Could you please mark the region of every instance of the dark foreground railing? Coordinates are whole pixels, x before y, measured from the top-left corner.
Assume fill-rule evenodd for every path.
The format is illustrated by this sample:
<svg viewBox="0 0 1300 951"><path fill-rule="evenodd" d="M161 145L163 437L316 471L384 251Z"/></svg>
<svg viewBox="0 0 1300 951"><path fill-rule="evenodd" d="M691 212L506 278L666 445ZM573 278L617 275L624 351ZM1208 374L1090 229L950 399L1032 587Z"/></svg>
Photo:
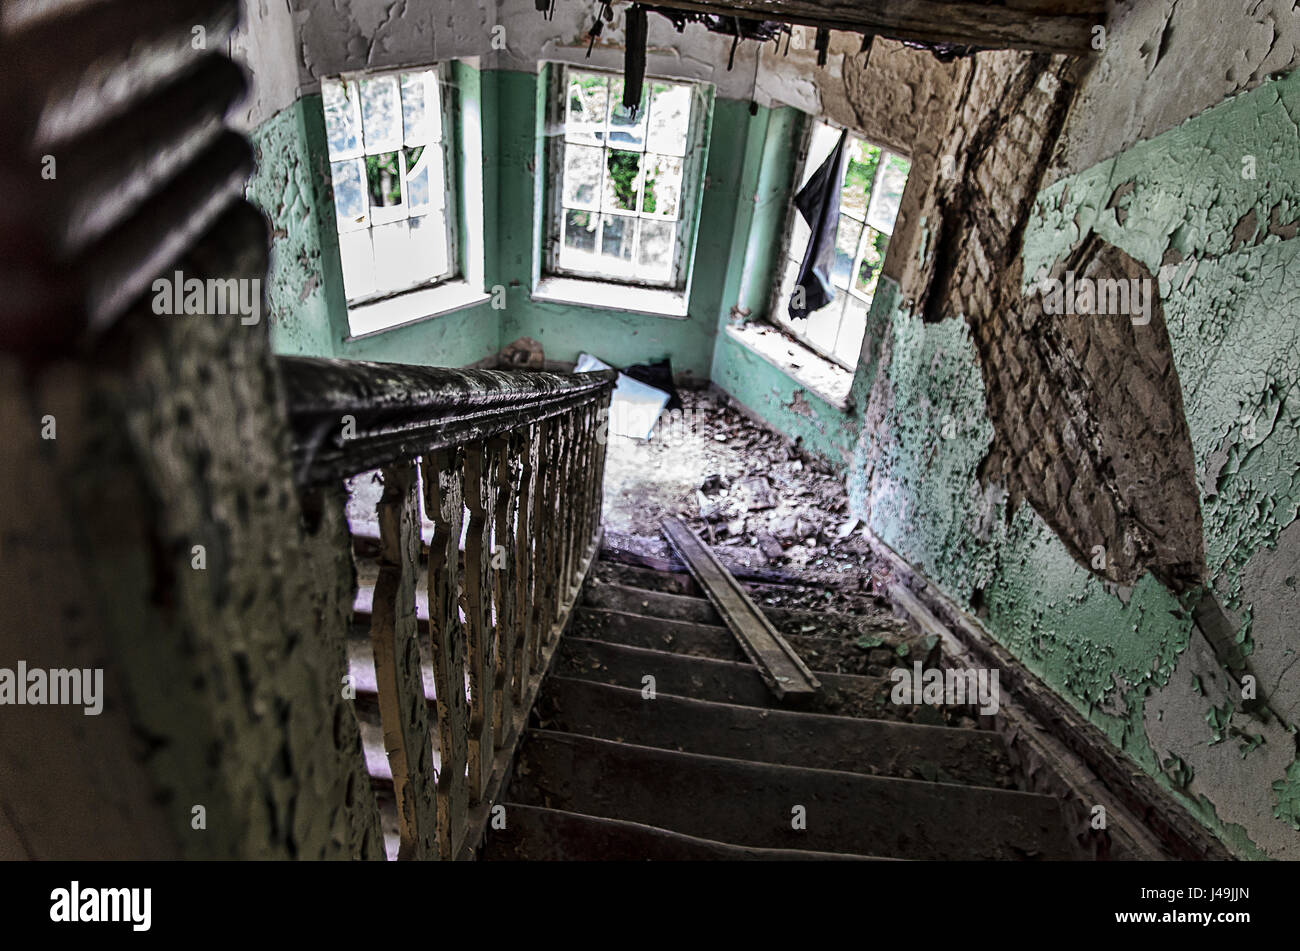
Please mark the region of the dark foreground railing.
<svg viewBox="0 0 1300 951"><path fill-rule="evenodd" d="M379 565L370 625L380 715L397 808L401 858L465 858L476 846L505 780L528 712L599 540L604 452L603 424L615 375L460 370L287 357L279 358L293 428L295 473L304 490L379 468L384 491L378 503ZM435 525L428 555L429 652L434 668L436 711L427 703L421 672L415 593L421 548L418 494L422 490L425 516Z"/></svg>

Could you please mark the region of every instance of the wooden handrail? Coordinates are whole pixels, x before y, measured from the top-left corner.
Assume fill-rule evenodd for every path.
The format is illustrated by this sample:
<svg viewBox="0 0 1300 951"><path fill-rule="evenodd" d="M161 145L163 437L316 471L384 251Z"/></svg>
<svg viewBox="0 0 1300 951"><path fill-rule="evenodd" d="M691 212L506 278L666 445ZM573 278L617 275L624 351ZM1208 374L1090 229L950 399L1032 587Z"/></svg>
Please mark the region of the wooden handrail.
<svg viewBox="0 0 1300 951"><path fill-rule="evenodd" d="M535 371L470 370L284 356L277 358L287 391L290 422L293 431L295 472L299 485L319 485L435 450L481 441L566 412L609 393L617 376L615 370L570 374Z"/></svg>
<svg viewBox="0 0 1300 951"><path fill-rule="evenodd" d="M522 730L599 542L604 457L604 421L616 373L570 374L457 370L281 356L299 485L306 490L378 468L384 487L377 507L379 568L370 610L370 643L379 711L398 819L400 859L468 858L477 848L508 775ZM433 663L433 697L427 694L421 669L416 590L421 558L420 510L434 526L427 557L428 655Z"/></svg>

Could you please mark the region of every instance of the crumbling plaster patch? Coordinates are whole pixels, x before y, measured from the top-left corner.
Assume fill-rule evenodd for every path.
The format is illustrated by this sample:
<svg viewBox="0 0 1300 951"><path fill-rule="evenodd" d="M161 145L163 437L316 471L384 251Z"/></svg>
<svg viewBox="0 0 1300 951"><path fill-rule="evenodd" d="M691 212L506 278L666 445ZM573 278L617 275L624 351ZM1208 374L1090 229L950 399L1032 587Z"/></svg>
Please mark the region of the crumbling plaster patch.
<svg viewBox="0 0 1300 951"><path fill-rule="evenodd" d="M294 25L289 0L250 0L244 4L244 20L230 38L229 49L231 57L248 71L250 78L250 91L248 97L230 117L230 124L237 129L251 130L293 103L297 99L298 75L296 64Z"/></svg>
<svg viewBox="0 0 1300 951"><path fill-rule="evenodd" d="M261 209L268 220L271 244L270 266L264 283L266 320L277 352L333 357L335 351L325 285L330 269L322 265L323 245L318 219L318 205L329 197L318 194L318 183L328 182L328 176L311 170L305 133L306 111L320 104L311 96L285 109L250 133L258 166L247 187L248 198Z"/></svg>
<svg viewBox="0 0 1300 951"><path fill-rule="evenodd" d="M1090 168L1139 142L1168 131L1186 119L1297 65L1300 42L1300 10L1292 0L1116 0L1106 44L1068 119L1047 182Z"/></svg>

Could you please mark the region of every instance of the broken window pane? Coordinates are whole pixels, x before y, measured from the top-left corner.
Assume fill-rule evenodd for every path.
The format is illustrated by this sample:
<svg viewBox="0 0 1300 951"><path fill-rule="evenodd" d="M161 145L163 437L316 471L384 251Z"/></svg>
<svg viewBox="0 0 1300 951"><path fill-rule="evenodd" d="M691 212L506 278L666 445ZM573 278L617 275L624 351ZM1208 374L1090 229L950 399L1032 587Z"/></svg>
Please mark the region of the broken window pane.
<svg viewBox="0 0 1300 951"><path fill-rule="evenodd" d="M609 141L611 145L638 150L644 148L647 111L647 88L643 83L641 104L635 113L623 107L622 103L624 80L620 77L611 79L609 99Z"/></svg>
<svg viewBox="0 0 1300 951"><path fill-rule="evenodd" d="M371 208L379 208L399 205L402 199L401 184L401 172L398 165L398 152L393 152L367 156L365 160L366 164L369 199Z"/></svg>
<svg viewBox="0 0 1300 951"><path fill-rule="evenodd" d="M573 143L603 144L605 140L605 123L609 84L605 77L595 74L572 71L569 76L565 129L566 141Z"/></svg>
<svg viewBox="0 0 1300 951"><path fill-rule="evenodd" d="M621 210L636 211L640 186L640 174L642 155L638 153L619 150L610 150L606 156L605 189L603 207L607 210Z"/></svg>
<svg viewBox="0 0 1300 951"><path fill-rule="evenodd" d="M892 233L910 168L910 162L901 156L889 154L885 160L884 168L871 199L871 207L867 220L872 227L887 235Z"/></svg>
<svg viewBox="0 0 1300 951"><path fill-rule="evenodd" d="M654 83L652 87L646 144L646 150L678 156L685 156L691 108L691 87L679 84Z"/></svg>
<svg viewBox="0 0 1300 951"><path fill-rule="evenodd" d="M671 279L673 266L673 247L675 232L675 223L667 221L641 220L637 267L638 277L647 280L663 282Z"/></svg>
<svg viewBox="0 0 1300 951"><path fill-rule="evenodd" d="M852 139L849 145L843 185L841 193L841 210L861 219L866 217L868 199L870 195L881 155L881 149L858 139Z"/></svg>
<svg viewBox="0 0 1300 951"><path fill-rule="evenodd" d="M398 149L402 144L402 120L398 81L396 76L389 75L362 80L360 84L361 98L362 124L365 145L367 153L384 152Z"/></svg>
<svg viewBox="0 0 1300 951"><path fill-rule="evenodd" d="M322 96L326 127L329 158L336 160L353 156L361 152L361 122L358 95L355 82L346 84L338 81L324 80L321 85Z"/></svg>
<svg viewBox="0 0 1300 951"><path fill-rule="evenodd" d="M331 178L333 187L337 224L340 231L349 231L365 226L368 208L368 202L364 183L363 164L362 159L352 159L347 161L331 163Z"/></svg>
<svg viewBox="0 0 1300 951"><path fill-rule="evenodd" d="M671 156L647 154L642 211L648 214L676 218L679 213L679 202L683 170L682 159Z"/></svg>
<svg viewBox="0 0 1300 951"><path fill-rule="evenodd" d="M563 184L563 205L594 209L597 205L601 178L603 150L597 147L577 145L567 145L565 149L565 166Z"/></svg>
<svg viewBox="0 0 1300 951"><path fill-rule="evenodd" d="M441 154L437 148L409 148L403 151L403 155L407 170L407 203L412 215L426 211L431 204L431 159L436 155L440 160ZM442 195L442 189L438 188L437 195Z"/></svg>
<svg viewBox="0 0 1300 951"><path fill-rule="evenodd" d="M862 225L848 216L841 216L838 224L834 256L831 272L832 283L839 288L849 286L853 264L856 258L859 240L862 230Z"/></svg>

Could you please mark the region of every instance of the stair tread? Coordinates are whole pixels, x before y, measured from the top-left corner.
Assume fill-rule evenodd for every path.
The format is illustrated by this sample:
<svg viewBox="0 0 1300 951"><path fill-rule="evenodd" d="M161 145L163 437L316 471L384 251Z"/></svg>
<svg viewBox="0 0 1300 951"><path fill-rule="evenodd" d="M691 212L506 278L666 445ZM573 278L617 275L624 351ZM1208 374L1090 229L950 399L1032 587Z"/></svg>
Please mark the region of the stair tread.
<svg viewBox="0 0 1300 951"><path fill-rule="evenodd" d="M793 848L920 859L968 859L1071 858L1057 803L1051 797L1032 793L738 760L633 745L585 736L532 729L522 749L510 797L522 803L638 822L752 847ZM793 808L806 809L806 829L792 828Z"/></svg>
<svg viewBox="0 0 1300 951"><path fill-rule="evenodd" d="M627 687L641 688L644 675L654 674L660 691L693 698L760 707L775 707L775 701L755 668L747 662L710 658L566 634L561 643L555 673ZM945 725L944 713L937 708L910 704L895 704L890 701L891 683L887 678L825 672L817 672L822 684L822 693L801 708L808 711L847 716Z"/></svg>
<svg viewBox="0 0 1300 951"><path fill-rule="evenodd" d="M507 801L505 805L506 829L491 830L479 855L480 860L556 860L579 861L604 860L699 861L703 860L794 861L824 860L891 861L879 857L789 849L750 848L684 834L653 825L559 810Z"/></svg>
<svg viewBox="0 0 1300 951"><path fill-rule="evenodd" d="M752 761L837 770L865 775L881 775L1014 789L1014 772L1000 736L992 731L914 724L781 709L770 709L674 695L657 690L654 699L647 699L641 689L552 675L548 680L538 710L539 721L544 728L646 746Z"/></svg>

